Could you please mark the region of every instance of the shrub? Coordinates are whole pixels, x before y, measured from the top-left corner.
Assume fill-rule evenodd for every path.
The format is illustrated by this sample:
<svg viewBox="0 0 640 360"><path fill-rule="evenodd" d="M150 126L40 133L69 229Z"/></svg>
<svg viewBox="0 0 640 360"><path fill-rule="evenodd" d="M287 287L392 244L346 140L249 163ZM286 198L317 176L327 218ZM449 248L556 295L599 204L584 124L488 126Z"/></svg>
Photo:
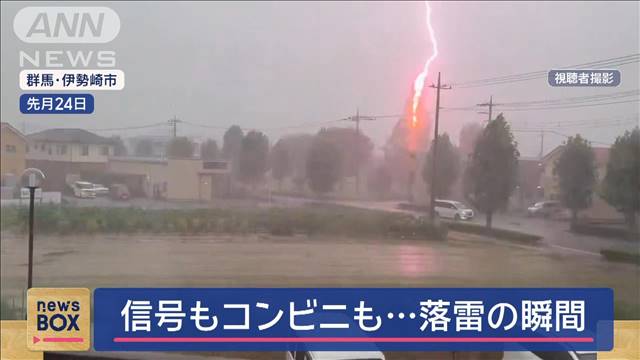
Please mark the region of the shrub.
<svg viewBox="0 0 640 360"><path fill-rule="evenodd" d="M449 222L449 230L493 237L499 239L508 240L530 244L534 244L541 240L541 236L511 230L495 228L490 229L484 226L475 224L458 222Z"/></svg>
<svg viewBox="0 0 640 360"><path fill-rule="evenodd" d="M628 239L626 238L637 239L640 235L636 233L635 234L631 233L627 228L616 226L596 224L578 223L571 225L571 231L576 233L595 236L600 237Z"/></svg>
<svg viewBox="0 0 640 360"><path fill-rule="evenodd" d="M117 233L127 234L137 232L194 234L209 233L213 232L243 234L255 232L265 232L279 236L289 236L295 233L314 234L326 234L346 236L399 236L407 238L434 239L446 239L447 229L446 224L436 224L404 214L324 205L295 208L244 209L148 210L129 208L80 208L61 206L39 206L36 210L36 232L46 234ZM28 215L24 208L7 208L2 210L2 230L26 232Z"/></svg>
<svg viewBox="0 0 640 360"><path fill-rule="evenodd" d="M614 262L632 263L633 264L640 265L640 253L636 252L632 252L622 251L610 249L603 249L599 251L606 260Z"/></svg>

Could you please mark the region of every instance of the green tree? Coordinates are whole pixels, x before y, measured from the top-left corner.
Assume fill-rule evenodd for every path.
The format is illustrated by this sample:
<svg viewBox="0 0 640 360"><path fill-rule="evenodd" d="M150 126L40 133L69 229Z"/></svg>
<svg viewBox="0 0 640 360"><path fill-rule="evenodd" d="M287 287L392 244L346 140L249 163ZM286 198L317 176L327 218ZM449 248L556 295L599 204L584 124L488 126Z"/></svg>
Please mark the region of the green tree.
<svg viewBox="0 0 640 360"><path fill-rule="evenodd" d="M355 176L357 171L369 160L374 146L372 141L365 135L361 132L357 132L354 128L328 128L320 130L318 135L333 143L336 148L343 154L342 159L342 165L341 174L348 177Z"/></svg>
<svg viewBox="0 0 640 360"><path fill-rule="evenodd" d="M268 167L268 161L269 145L267 136L259 131L249 131L242 140L240 153L238 159L238 175L240 180L247 184L255 185L262 180L265 173Z"/></svg>
<svg viewBox="0 0 640 360"><path fill-rule="evenodd" d="M166 152L168 157L179 158L188 158L193 156L194 148L194 144L186 137L175 137L168 143Z"/></svg>
<svg viewBox="0 0 640 360"><path fill-rule="evenodd" d="M219 156L219 151L218 146L216 141L212 139L209 139L202 143L200 148L201 158L204 160L214 160L218 158Z"/></svg>
<svg viewBox="0 0 640 360"><path fill-rule="evenodd" d="M391 173L387 166L383 163L374 168L369 174L367 181L367 187L370 195L377 199L384 199L389 193L391 188L392 180Z"/></svg>
<svg viewBox="0 0 640 360"><path fill-rule="evenodd" d="M121 137L116 135L115 135L110 138L114 147L114 156L127 156L128 152L128 151Z"/></svg>
<svg viewBox="0 0 640 360"><path fill-rule="evenodd" d="M505 207L517 181L517 167L519 152L509 125L501 113L493 120L489 121L476 141L470 164L467 168L467 172L469 197L474 204L482 211L486 213L486 227L491 229L493 213L501 208Z"/></svg>
<svg viewBox="0 0 640 360"><path fill-rule="evenodd" d="M338 148L333 142L318 134L314 139L308 154L306 166L307 168L306 173L310 188L317 194L323 194L332 191L337 181L341 178L342 162L342 154Z"/></svg>
<svg viewBox="0 0 640 360"><path fill-rule="evenodd" d="M238 125L233 125L226 131L223 137L223 147L222 152L225 159L233 161L237 161L239 155L241 151L243 137L244 137L242 129Z"/></svg>
<svg viewBox="0 0 640 360"><path fill-rule="evenodd" d="M153 144L151 140L149 139L141 139L136 143L134 152L136 156L141 157L149 157L153 156Z"/></svg>
<svg viewBox="0 0 640 360"><path fill-rule="evenodd" d="M603 195L606 201L624 214L628 225L631 232L638 232L636 216L640 209L640 129L637 127L631 131L626 131L624 135L618 137L610 150L609 159L603 185Z"/></svg>
<svg viewBox="0 0 640 360"><path fill-rule="evenodd" d="M575 224L579 210L587 208L591 204L592 196L596 180L596 176L595 157L589 142L581 137L579 134L574 137L569 137L565 144L559 157L555 162L553 172L558 178L561 201L572 212L572 224Z"/></svg>
<svg viewBox="0 0 640 360"><path fill-rule="evenodd" d="M435 173L435 193L436 197L444 197L449 195L451 187L457 179L460 171L460 156L456 147L452 144L448 135L445 133L438 136L437 155L437 159ZM432 188L432 180L433 160L434 142L432 141L423 169L423 177L425 181L429 186L430 191Z"/></svg>
<svg viewBox="0 0 640 360"><path fill-rule="evenodd" d="M278 181L278 188L281 189L281 184L283 179L291 175L292 171L292 165L290 157L290 151L287 147L287 143L285 139L280 139L273 147L270 153L270 166L273 178Z"/></svg>
<svg viewBox="0 0 640 360"><path fill-rule="evenodd" d="M476 122L472 122L464 125L460 131L459 136L459 150L462 156L466 157L473 153L475 142L482 132L483 126Z"/></svg>

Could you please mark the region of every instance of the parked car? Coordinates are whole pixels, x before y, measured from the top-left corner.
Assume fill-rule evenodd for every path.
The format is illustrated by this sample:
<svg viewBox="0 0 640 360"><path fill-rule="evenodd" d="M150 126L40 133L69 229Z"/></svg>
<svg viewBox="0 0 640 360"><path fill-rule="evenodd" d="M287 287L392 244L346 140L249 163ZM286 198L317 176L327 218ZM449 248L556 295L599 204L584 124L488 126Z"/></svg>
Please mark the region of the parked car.
<svg viewBox="0 0 640 360"><path fill-rule="evenodd" d="M469 207L461 202L449 200L436 200L435 205L435 211L438 216L444 218L449 218L457 221L460 220L469 220L473 219L474 215L474 211Z"/></svg>
<svg viewBox="0 0 640 360"><path fill-rule="evenodd" d="M535 216L544 217L549 217L561 211L562 209L560 202L556 201L542 201L536 203L529 207L528 206L527 212L528 216L535 217Z"/></svg>
<svg viewBox="0 0 640 360"><path fill-rule="evenodd" d="M112 184L111 186L110 193L109 193L111 198L117 200L127 200L131 197L130 196L129 190L127 186L123 184Z"/></svg>
<svg viewBox="0 0 640 360"><path fill-rule="evenodd" d="M94 184L89 182L81 181L76 181L70 185L73 191L73 196L80 198L95 198L96 194L94 190Z"/></svg>
<svg viewBox="0 0 640 360"><path fill-rule="evenodd" d="M110 189L101 184L93 184L93 189L97 197L98 196L105 196L109 195L110 191Z"/></svg>
<svg viewBox="0 0 640 360"><path fill-rule="evenodd" d="M286 357L287 360L385 360L384 354L378 351L306 351L288 351Z"/></svg>

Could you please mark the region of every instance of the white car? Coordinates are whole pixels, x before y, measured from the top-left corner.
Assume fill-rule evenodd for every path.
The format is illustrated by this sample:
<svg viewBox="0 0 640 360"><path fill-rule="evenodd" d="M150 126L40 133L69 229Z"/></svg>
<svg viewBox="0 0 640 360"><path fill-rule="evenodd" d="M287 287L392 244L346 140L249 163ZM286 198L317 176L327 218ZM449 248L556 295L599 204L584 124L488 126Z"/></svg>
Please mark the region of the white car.
<svg viewBox="0 0 640 360"><path fill-rule="evenodd" d="M73 190L74 196L80 198L95 198L96 194L94 190L94 184L89 182L81 181L76 181L70 186Z"/></svg>
<svg viewBox="0 0 640 360"><path fill-rule="evenodd" d="M560 202L556 201L541 201L543 202L538 202L528 208L527 211L528 216L533 217L535 216L548 217L552 216L562 210Z"/></svg>
<svg viewBox="0 0 640 360"><path fill-rule="evenodd" d="M95 192L96 196L105 196L109 195L110 191L110 189L101 184L93 184L93 191Z"/></svg>
<svg viewBox="0 0 640 360"><path fill-rule="evenodd" d="M384 354L378 351L288 351L286 357L287 360L385 360Z"/></svg>
<svg viewBox="0 0 640 360"><path fill-rule="evenodd" d="M474 216L474 211L469 207L462 203L457 201L447 200L435 200L435 211L438 217L445 218L449 218L455 220L471 220Z"/></svg>

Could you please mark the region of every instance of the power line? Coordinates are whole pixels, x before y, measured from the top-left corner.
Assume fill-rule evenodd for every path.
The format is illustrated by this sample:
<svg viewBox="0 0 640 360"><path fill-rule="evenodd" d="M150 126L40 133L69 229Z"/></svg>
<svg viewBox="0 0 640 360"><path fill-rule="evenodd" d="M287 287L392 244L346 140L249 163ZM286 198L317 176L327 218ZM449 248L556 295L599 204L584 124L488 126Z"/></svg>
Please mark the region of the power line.
<svg viewBox="0 0 640 360"><path fill-rule="evenodd" d="M623 99L640 95L640 90L636 89L635 90L625 91L615 93L565 98L528 101L522 101L506 103L493 103L492 106L498 107L505 111L517 111L540 110L561 109L605 105L625 103L636 102L640 101L640 99L635 99L616 101L607 101L610 100ZM472 106L443 108L443 110L452 111L479 111L478 106L486 106L486 104L479 104Z"/></svg>
<svg viewBox="0 0 640 360"><path fill-rule="evenodd" d="M574 97L554 99L543 100L527 101L522 101L497 104L503 106L517 106L540 105L549 105L567 103L578 103L601 100L610 99L622 98L627 97L636 96L640 95L640 89L633 90L625 91L615 93Z"/></svg>
<svg viewBox="0 0 640 360"><path fill-rule="evenodd" d="M517 108L503 108L500 110L507 111L520 111L543 110L550 110L563 109L580 108L596 106L609 105L618 104L639 102L640 100L627 100L623 101L606 102L586 104L570 105L555 106L543 107L539 107Z"/></svg>
<svg viewBox="0 0 640 360"><path fill-rule="evenodd" d="M567 138L571 137L576 135L570 135L553 130L543 129L510 129L514 132L529 133L546 133L553 134ZM613 144L609 143L585 139L591 143L608 146L610 146Z"/></svg>
<svg viewBox="0 0 640 360"><path fill-rule="evenodd" d="M453 83L452 86L459 88L468 88L501 84L532 80L546 77L548 73L548 70L540 70L516 74L493 77L464 82ZM640 54L638 53L628 55L594 61L562 67L558 67L558 69L584 69L590 67L617 67L633 63L636 63L640 61Z"/></svg>
<svg viewBox="0 0 640 360"><path fill-rule="evenodd" d="M161 126L166 126L166 123L162 122L163 123L155 123L146 125L136 126L123 127L111 128L100 128L86 129L89 131L116 131L131 130L142 129Z"/></svg>

